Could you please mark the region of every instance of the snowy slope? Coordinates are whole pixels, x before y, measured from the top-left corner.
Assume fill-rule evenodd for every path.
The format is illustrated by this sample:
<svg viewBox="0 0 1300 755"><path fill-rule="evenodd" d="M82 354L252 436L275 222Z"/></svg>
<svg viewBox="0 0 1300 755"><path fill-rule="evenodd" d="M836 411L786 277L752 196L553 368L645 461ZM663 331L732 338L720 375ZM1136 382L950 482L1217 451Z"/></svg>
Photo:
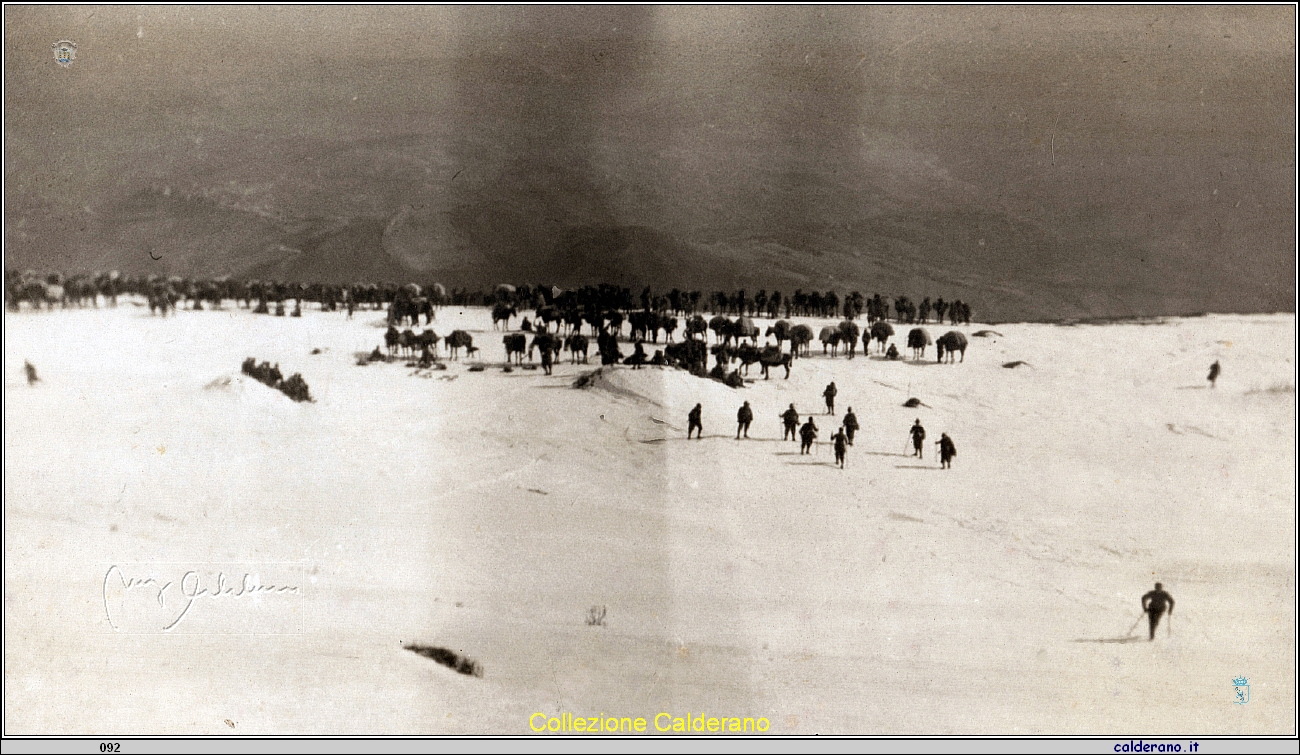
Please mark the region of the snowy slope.
<svg viewBox="0 0 1300 755"><path fill-rule="evenodd" d="M501 372L504 351L485 311L442 309L435 330L470 329L489 369L418 372L399 363L356 366L355 354L383 342L378 313L275 318L229 309L157 318L130 304L114 309L5 314L5 716L9 733L237 734L526 732L532 712L653 717L658 712L769 717L773 733L1294 733L1295 316L1214 316L1146 324L996 326L1001 336L973 337L963 365L844 357L797 360L791 379L755 380L739 391L671 369L607 367L584 389L572 385L597 364ZM105 568L125 562L299 562L304 581L302 634L117 634L104 617ZM864 426L841 471L824 444L810 457L780 439L779 413L792 402L802 414L824 411L820 392L831 379ZM1159 579L1178 601L1170 633L1128 642L1142 593ZM300 405L238 373L248 355L304 375L317 403ZM463 676L401 648L409 642L446 646L481 662L484 677ZM924 461L906 455L907 427L919 417L930 434ZM932 443L946 431L959 448L953 470L939 471ZM748 399L756 412L750 440L735 441L735 410ZM686 412L702 403L705 439L685 440ZM1232 705L1232 677L1251 678L1252 702ZM607 606L605 627L585 624L591 606ZM1203 378L1215 358L1225 367L1215 390ZM30 388L21 375L27 359L43 378ZM817 415L825 442L839 419Z"/></svg>

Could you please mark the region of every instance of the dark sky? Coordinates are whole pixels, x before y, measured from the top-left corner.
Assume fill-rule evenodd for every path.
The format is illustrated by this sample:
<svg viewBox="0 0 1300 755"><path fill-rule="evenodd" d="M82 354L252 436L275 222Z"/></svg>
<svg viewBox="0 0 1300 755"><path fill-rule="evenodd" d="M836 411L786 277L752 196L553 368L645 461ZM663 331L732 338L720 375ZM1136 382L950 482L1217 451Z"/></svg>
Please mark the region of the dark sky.
<svg viewBox="0 0 1300 755"><path fill-rule="evenodd" d="M9 256L30 264L55 245L87 260L117 259L106 244L146 243L139 227L127 234L105 219L143 190L205 197L281 224L308 218L375 219L389 253L415 269L441 269L465 254L518 261L534 246L555 244L554 227L647 227L743 255L755 237L794 250L863 242L863 225L887 217L990 217L1075 240L1102 239L1117 250L1227 275L1294 277L1295 239L1295 7L635 7L143 8L8 6L5 12L6 237ZM1033 250L1007 249L1003 276L1042 262ZM69 69L56 66L49 45L60 38L77 42L77 59ZM1188 283L1196 291L1215 286L1212 275ZM1290 279L1272 298L1295 296Z"/></svg>

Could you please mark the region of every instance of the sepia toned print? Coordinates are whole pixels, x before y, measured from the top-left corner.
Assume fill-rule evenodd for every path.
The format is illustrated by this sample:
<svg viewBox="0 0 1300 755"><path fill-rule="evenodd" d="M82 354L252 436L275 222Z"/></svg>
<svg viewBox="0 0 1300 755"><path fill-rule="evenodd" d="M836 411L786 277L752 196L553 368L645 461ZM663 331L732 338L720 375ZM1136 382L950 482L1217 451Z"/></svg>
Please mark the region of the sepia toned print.
<svg viewBox="0 0 1300 755"><path fill-rule="evenodd" d="M5 6L4 725L6 735L417 735L764 737L783 735L1294 735L1295 715L1295 9L1291 6L222 7Z"/></svg>

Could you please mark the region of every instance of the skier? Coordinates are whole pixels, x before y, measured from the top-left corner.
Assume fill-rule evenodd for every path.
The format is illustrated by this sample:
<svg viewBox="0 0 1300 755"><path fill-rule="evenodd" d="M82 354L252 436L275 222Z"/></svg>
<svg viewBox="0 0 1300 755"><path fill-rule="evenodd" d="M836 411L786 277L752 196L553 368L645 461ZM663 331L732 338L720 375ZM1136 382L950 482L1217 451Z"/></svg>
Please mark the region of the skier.
<svg viewBox="0 0 1300 755"><path fill-rule="evenodd" d="M1214 388L1218 377L1219 377L1221 370L1219 362L1217 361L1211 365L1207 379L1211 383L1211 387Z"/></svg>
<svg viewBox="0 0 1300 755"><path fill-rule="evenodd" d="M848 443L847 436L844 428L842 426L833 436L836 463L843 469L845 465L846 450Z"/></svg>
<svg viewBox="0 0 1300 755"><path fill-rule="evenodd" d="M787 436L792 440L796 440L799 416L793 404L790 404L788 410L781 415L784 424L783 441Z"/></svg>
<svg viewBox="0 0 1300 755"><path fill-rule="evenodd" d="M737 417L738 424L737 439L740 439L742 430L745 438L748 438L748 430L753 420L753 412L748 401L745 401L742 407L739 409Z"/></svg>
<svg viewBox="0 0 1300 755"><path fill-rule="evenodd" d="M811 415L800 431L800 435L802 440L801 447L801 455L810 454L812 446L817 436L818 430Z"/></svg>
<svg viewBox="0 0 1300 755"><path fill-rule="evenodd" d="M915 422L914 426L910 429L910 433L914 450L913 455L923 459L923 442L926 436L925 430L921 425L919 418Z"/></svg>
<svg viewBox="0 0 1300 755"><path fill-rule="evenodd" d="M831 415L835 415L834 406L834 400L837 394L837 389L833 380L826 388L823 394L827 408L827 413Z"/></svg>
<svg viewBox="0 0 1300 755"><path fill-rule="evenodd" d="M1149 641L1154 640L1154 635L1158 622L1167 609L1171 617L1174 606L1174 600L1170 594L1164 591L1161 583L1155 583L1154 589L1142 596L1142 606L1149 619Z"/></svg>
<svg viewBox="0 0 1300 755"><path fill-rule="evenodd" d="M24 365L24 369L27 381L29 385L33 385L41 380L38 376L36 368L28 361L25 360Z"/></svg>
<svg viewBox="0 0 1300 755"><path fill-rule="evenodd" d="M702 404L697 403L688 416L688 439L691 439L691 433L696 431L696 439L702 439Z"/></svg>
<svg viewBox="0 0 1300 755"><path fill-rule="evenodd" d="M853 439L857 431L860 427L857 419L853 411L852 407L849 407L846 415L843 421L843 425L846 432L847 444L853 446Z"/></svg>
<svg viewBox="0 0 1300 755"><path fill-rule="evenodd" d="M956 455L955 445L946 433L941 433L941 439L935 443L938 446L941 460L941 468L951 468L951 458Z"/></svg>

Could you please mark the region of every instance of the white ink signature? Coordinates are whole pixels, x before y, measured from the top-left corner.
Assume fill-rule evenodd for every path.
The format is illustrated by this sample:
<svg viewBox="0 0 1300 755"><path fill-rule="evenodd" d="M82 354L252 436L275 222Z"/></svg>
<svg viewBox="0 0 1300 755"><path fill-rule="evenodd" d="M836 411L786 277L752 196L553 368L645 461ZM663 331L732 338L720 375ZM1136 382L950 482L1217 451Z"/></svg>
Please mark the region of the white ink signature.
<svg viewBox="0 0 1300 755"><path fill-rule="evenodd" d="M110 607L110 589L116 587L127 593L139 590L154 596L160 608L167 609L169 596L177 596L173 605L179 612L162 627L162 631L171 631L188 615L194 604L202 599L219 600L235 600L266 595L302 595L301 587L289 585L262 584L258 578L246 572L237 584L229 584L223 571L216 573L215 586L206 586L199 571L190 569L183 574L178 582L166 581L152 577L131 577L119 565L113 565L107 571L104 578L102 594L106 616L114 630L121 631Z"/></svg>

